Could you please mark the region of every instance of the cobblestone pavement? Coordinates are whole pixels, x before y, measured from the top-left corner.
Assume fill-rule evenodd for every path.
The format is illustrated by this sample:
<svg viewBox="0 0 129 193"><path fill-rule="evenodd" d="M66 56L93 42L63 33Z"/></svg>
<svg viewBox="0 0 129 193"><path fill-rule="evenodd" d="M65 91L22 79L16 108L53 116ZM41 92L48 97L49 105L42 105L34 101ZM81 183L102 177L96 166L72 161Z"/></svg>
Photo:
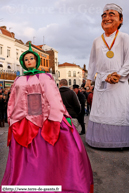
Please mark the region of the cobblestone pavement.
<svg viewBox="0 0 129 193"><path fill-rule="evenodd" d="M92 148L87 145L85 141L85 135L81 135L82 140L87 151L91 164L93 172L94 180L94 193L129 193L129 148L126 148L122 150L120 149L98 149ZM8 127L7 123L5 128L0 128L0 182L1 182L4 172L6 165L7 158L8 152L8 148L6 144L7 142L7 135ZM89 117L85 116L85 128L87 128L88 118Z"/></svg>

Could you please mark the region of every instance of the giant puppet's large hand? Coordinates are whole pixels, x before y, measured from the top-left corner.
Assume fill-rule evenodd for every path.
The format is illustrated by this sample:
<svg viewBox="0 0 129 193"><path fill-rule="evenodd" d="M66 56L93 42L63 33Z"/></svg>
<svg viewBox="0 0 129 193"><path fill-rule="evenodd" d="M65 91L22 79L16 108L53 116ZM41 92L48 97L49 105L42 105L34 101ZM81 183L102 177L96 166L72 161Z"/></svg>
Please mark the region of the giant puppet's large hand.
<svg viewBox="0 0 129 193"><path fill-rule="evenodd" d="M113 84L118 83L121 76L115 72L113 73L108 75L106 79L104 80L107 82L111 84Z"/></svg>

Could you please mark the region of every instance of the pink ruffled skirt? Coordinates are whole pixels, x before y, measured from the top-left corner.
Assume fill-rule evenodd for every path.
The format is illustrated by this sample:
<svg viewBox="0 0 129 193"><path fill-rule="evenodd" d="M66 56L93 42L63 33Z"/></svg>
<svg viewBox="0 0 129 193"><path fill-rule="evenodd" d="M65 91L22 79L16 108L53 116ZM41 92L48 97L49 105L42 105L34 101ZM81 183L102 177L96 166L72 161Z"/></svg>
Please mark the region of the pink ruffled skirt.
<svg viewBox="0 0 129 193"><path fill-rule="evenodd" d="M28 148L22 146L17 143L12 134L11 142L9 148L9 153L5 173L1 185L62 185L62 193L93 193L93 178L92 171L88 156L82 141L77 131L73 125L73 133L70 129L66 123L62 120L61 125L59 138L54 146L45 141L41 135L41 129L39 129L37 136L32 140L31 144L29 144Z"/></svg>

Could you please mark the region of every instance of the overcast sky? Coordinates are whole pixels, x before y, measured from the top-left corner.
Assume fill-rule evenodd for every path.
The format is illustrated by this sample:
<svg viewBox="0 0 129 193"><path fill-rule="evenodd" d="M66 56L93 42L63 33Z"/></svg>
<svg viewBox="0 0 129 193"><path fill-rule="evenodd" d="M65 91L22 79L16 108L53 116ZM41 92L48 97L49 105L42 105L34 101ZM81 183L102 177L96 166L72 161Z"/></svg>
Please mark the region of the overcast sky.
<svg viewBox="0 0 129 193"><path fill-rule="evenodd" d="M0 26L6 25L8 30L15 33L15 37L22 40L25 43L30 40L36 45L46 44L54 48L58 51L58 59L60 64L65 62L74 63L83 67L83 64L86 64L87 69L88 67L89 57L93 41L96 37L100 36L103 32L101 25L101 13L102 15L104 5L108 3L115 3L121 6L123 9L124 20L123 25L120 30L124 32L129 33L129 1L127 0L78 0L0 0Z"/></svg>

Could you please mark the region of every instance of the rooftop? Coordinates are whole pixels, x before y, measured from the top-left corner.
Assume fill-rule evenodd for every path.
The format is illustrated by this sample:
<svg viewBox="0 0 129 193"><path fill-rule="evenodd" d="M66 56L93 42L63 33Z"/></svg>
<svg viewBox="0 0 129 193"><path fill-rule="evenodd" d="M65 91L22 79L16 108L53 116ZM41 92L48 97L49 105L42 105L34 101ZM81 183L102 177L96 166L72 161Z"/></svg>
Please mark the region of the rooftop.
<svg viewBox="0 0 129 193"><path fill-rule="evenodd" d="M44 50L38 46L37 46L33 44L31 44L31 46L41 51L46 54Z"/></svg>
<svg viewBox="0 0 129 193"><path fill-rule="evenodd" d="M7 26L0 26L0 30L2 34L12 38L14 38L13 35L13 33L7 30L6 27Z"/></svg>
<svg viewBox="0 0 129 193"><path fill-rule="evenodd" d="M15 38L15 41L19 43L24 45L23 41L21 40L19 40Z"/></svg>
<svg viewBox="0 0 129 193"><path fill-rule="evenodd" d="M50 46L49 46L45 44L41 45L39 45L37 46L41 48L45 51L49 51L52 50L57 52L57 50L56 50Z"/></svg>
<svg viewBox="0 0 129 193"><path fill-rule="evenodd" d="M59 63L58 67L63 67L64 66L69 67L67 66L72 67L81 67L75 64L64 62L66 63L60 64Z"/></svg>

